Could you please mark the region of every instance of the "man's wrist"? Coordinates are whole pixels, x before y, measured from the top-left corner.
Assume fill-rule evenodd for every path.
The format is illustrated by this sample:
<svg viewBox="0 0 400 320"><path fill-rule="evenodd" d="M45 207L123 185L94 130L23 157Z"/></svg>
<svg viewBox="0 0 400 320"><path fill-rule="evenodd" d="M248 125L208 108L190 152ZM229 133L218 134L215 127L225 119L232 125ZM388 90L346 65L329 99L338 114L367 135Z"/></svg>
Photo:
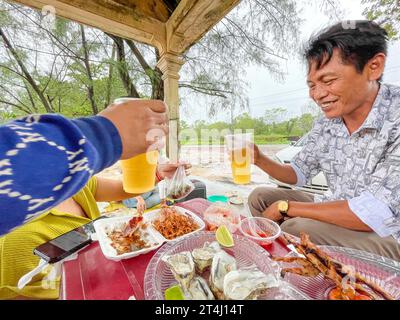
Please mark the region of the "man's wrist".
<svg viewBox="0 0 400 320"><path fill-rule="evenodd" d="M306 202L290 201L289 204L289 209L286 215L290 218L300 217L307 218L312 218L309 213L312 208L315 204L312 202Z"/></svg>

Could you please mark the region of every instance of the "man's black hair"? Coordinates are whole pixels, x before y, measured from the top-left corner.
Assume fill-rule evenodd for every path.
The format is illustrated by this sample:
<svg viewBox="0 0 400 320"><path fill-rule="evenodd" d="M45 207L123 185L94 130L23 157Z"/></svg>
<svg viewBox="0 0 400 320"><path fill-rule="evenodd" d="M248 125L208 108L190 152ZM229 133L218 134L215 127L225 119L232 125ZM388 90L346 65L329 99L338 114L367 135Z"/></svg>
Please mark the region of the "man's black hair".
<svg viewBox="0 0 400 320"><path fill-rule="evenodd" d="M386 31L376 23L368 20L359 20L357 21L346 21L338 23L324 30L311 38L304 52L304 57L310 66L312 62L316 62L316 68L319 69L328 63L331 59L335 48L339 49L343 63L354 65L358 72L362 73L367 62L377 54L382 53L387 54L387 47L388 35Z"/></svg>

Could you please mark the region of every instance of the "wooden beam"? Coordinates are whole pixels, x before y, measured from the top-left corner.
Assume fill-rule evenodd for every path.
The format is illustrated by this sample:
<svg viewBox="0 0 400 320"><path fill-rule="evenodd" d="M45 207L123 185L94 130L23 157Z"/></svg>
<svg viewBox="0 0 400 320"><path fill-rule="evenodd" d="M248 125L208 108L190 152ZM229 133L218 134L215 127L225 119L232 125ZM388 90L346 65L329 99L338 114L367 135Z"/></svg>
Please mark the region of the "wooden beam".
<svg viewBox="0 0 400 320"><path fill-rule="evenodd" d="M169 20L170 14L167 6L163 0L145 0L147 1L139 0L109 0L108 2L114 3L113 5L117 4L117 5L134 9L137 12L144 16L152 18L160 21L161 22L165 23Z"/></svg>
<svg viewBox="0 0 400 320"><path fill-rule="evenodd" d="M167 51L176 54L181 54L200 39L200 38L223 18L231 10L241 1L239 0L221 0L217 1L213 0L181 0L178 6L171 16L166 25L167 39Z"/></svg>
<svg viewBox="0 0 400 320"><path fill-rule="evenodd" d="M143 11L136 9L139 7L132 8L111 0L98 0L94 1L88 0L13 0L13 1L41 10L47 5L54 7L56 15L91 26L122 37L134 40L157 47L159 51L163 52L166 48L166 37L165 24L158 20L148 16Z"/></svg>

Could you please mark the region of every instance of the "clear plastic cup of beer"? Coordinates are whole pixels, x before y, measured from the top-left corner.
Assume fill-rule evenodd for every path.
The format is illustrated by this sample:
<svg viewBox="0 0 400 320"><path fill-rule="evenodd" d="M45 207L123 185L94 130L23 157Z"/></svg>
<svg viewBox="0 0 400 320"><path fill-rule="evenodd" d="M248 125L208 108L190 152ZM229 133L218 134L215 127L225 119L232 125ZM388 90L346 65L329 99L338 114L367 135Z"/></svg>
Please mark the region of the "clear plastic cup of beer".
<svg viewBox="0 0 400 320"><path fill-rule="evenodd" d="M150 150L145 153L140 154L129 159L121 160L122 173L123 177L123 187L126 192L136 194L141 194L150 191L155 188L156 172L159 155L159 150ZM115 99L113 103L125 103L134 100L140 100L142 99L127 97ZM135 137L131 138L135 140Z"/></svg>
<svg viewBox="0 0 400 320"><path fill-rule="evenodd" d="M250 144L253 140L253 133L243 133L241 134L234 134L225 136L225 143L231 162L233 180L235 184L246 184L250 183L251 179L251 161L252 163Z"/></svg>

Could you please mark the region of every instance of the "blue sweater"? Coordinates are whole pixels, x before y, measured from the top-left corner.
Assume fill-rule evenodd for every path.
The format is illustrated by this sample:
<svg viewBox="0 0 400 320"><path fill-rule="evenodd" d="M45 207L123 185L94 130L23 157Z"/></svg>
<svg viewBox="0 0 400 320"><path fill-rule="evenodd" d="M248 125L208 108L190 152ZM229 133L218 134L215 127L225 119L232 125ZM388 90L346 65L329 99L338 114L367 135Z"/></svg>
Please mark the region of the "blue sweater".
<svg viewBox="0 0 400 320"><path fill-rule="evenodd" d="M33 115L7 123L0 127L0 235L8 232L13 228L26 222L55 206L78 192L86 183L91 176L110 166L120 158L122 151L122 143L116 127L106 118L99 116L81 118L70 120L55 114Z"/></svg>

